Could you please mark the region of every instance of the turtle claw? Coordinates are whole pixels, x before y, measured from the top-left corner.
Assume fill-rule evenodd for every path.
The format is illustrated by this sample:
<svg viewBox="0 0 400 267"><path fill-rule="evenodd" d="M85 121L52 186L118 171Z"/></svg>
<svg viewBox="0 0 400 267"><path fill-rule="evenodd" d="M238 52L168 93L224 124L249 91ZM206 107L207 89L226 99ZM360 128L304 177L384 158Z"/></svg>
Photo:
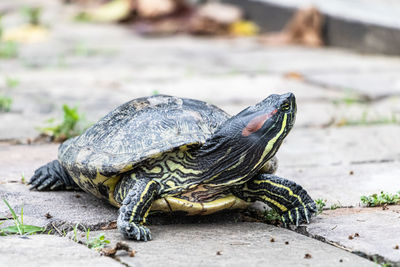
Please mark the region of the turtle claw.
<svg viewBox="0 0 400 267"><path fill-rule="evenodd" d="M126 224L129 224L125 227L119 227L120 232L124 235L125 238L140 241L149 241L153 238L151 238L150 230L146 227L141 225L137 225L133 223Z"/></svg>
<svg viewBox="0 0 400 267"><path fill-rule="evenodd" d="M35 190L42 191L52 189L53 185L59 187L58 183L59 179L51 175L48 170L47 165L45 165L36 170L34 174L28 183L28 185L31 185L29 189L32 190L37 189Z"/></svg>
<svg viewBox="0 0 400 267"><path fill-rule="evenodd" d="M317 211L316 207L315 202L309 202L304 205L297 207L291 209L282 214L281 219L284 226L286 228L291 224L298 226L303 223L309 223L312 216Z"/></svg>

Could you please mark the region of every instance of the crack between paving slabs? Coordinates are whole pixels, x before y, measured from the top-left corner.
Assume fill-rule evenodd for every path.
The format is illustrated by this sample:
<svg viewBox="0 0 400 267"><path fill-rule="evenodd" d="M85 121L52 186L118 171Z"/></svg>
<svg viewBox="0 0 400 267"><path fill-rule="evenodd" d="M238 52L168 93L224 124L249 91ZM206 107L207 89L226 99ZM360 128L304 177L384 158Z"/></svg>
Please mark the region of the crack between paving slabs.
<svg viewBox="0 0 400 267"><path fill-rule="evenodd" d="M46 231L49 230L54 229L57 234L62 237L67 238L76 243L84 246L89 249L86 242L81 240L74 240L70 237L71 233L74 233L73 229L76 226L68 222L62 221L52 221L45 226ZM89 228L95 231L100 229L104 226L108 226L113 222L109 222L105 223L99 223L95 225L92 225L92 227L88 226L82 226L87 229ZM105 255L99 254L100 257L103 256L111 258L124 266L128 267L132 266L122 261L121 260L119 256ZM60 225L62 228L62 230L59 229ZM80 231L79 230L80 234L84 232Z"/></svg>
<svg viewBox="0 0 400 267"><path fill-rule="evenodd" d="M315 235L308 232L307 230L307 226L300 226L294 229L290 228L295 232L303 235L317 240L330 245L346 251L371 261L375 263L382 264L390 264L390 266L395 267L400 267L400 262L395 262L391 261L380 255L374 254L369 254L359 251L353 250L344 246L339 243L327 240L325 237L319 235Z"/></svg>
<svg viewBox="0 0 400 267"><path fill-rule="evenodd" d="M358 96L360 101L367 104L375 103L390 98L394 96L400 96L400 93L391 93L383 94L378 96L372 97L367 94L356 91L358 90L353 89L352 90ZM338 92L336 91L344 92L348 91L348 88L340 86L335 86L313 80L308 78L304 78L302 82L309 85L316 86L320 88L330 90L328 91L333 91Z"/></svg>

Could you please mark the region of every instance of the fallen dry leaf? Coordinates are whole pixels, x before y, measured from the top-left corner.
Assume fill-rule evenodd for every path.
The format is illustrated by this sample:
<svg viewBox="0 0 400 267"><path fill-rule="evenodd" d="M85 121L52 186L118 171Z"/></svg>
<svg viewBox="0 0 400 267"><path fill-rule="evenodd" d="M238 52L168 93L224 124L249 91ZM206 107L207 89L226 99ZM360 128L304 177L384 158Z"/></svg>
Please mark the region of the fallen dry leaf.
<svg viewBox="0 0 400 267"><path fill-rule="evenodd" d="M77 19L98 22L117 22L128 18L131 13L132 9L132 4L131 0L113 0L97 7L88 9L88 10L79 13L76 17Z"/></svg>
<svg viewBox="0 0 400 267"><path fill-rule="evenodd" d="M259 27L254 23L250 21L242 20L241 20L231 24L229 28L229 33L234 36L252 36L257 35L259 31Z"/></svg>
<svg viewBox="0 0 400 267"><path fill-rule="evenodd" d="M298 44L315 47L322 46L323 44L322 32L323 20L324 20L322 15L316 8L313 7L305 9L301 9L296 12L292 18L286 25L282 31L278 33L271 33L267 34L259 39L260 42L265 44L272 45Z"/></svg>
<svg viewBox="0 0 400 267"><path fill-rule="evenodd" d="M117 242L114 248L102 248L100 251L101 254L105 256L108 256L112 257L120 250L124 250L128 252L130 257L134 257L136 252L136 251L130 248L129 245L124 242Z"/></svg>
<svg viewBox="0 0 400 267"><path fill-rule="evenodd" d="M114 221L110 222L110 223L106 225L101 227L100 229L103 230L107 230L116 229L117 227L117 222L115 221Z"/></svg>
<svg viewBox="0 0 400 267"><path fill-rule="evenodd" d="M299 72L291 71L292 72L288 72L284 74L284 77L287 79L293 79L300 80L304 80L304 76L300 73Z"/></svg>
<svg viewBox="0 0 400 267"><path fill-rule="evenodd" d="M182 6L183 2L184 1L176 0L137 0L136 3L136 9L139 16L139 17L144 18L156 18L169 15L172 14L177 11Z"/></svg>

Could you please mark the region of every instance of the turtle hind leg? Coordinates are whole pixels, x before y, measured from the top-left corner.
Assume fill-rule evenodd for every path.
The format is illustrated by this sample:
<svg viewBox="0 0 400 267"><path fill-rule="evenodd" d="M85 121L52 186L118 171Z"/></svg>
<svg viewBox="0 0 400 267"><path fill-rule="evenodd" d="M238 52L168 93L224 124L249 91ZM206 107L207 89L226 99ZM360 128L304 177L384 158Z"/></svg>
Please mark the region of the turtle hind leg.
<svg viewBox="0 0 400 267"><path fill-rule="evenodd" d="M58 160L54 160L41 167L36 170L34 174L31 178L28 184L32 186L30 188L31 190L35 189L39 191L56 190L80 190L79 186L75 183L71 177L65 170L61 165Z"/></svg>
<svg viewBox="0 0 400 267"><path fill-rule="evenodd" d="M119 230L125 238L130 239L145 241L151 240L151 234L149 229L144 225L152 204L158 192L159 186L155 181L145 178L138 179L134 177L126 176L117 184L114 194L116 201L120 202L122 205L119 210L119 214L117 222L117 226Z"/></svg>
<svg viewBox="0 0 400 267"><path fill-rule="evenodd" d="M267 204L275 210L281 215L282 222L286 227L290 223L297 226L302 223L305 222L309 223L311 216L317 212L315 203L305 190L299 185L292 181L270 174L260 174L255 177L246 183L244 185L238 196L248 201L254 201L258 200Z"/></svg>

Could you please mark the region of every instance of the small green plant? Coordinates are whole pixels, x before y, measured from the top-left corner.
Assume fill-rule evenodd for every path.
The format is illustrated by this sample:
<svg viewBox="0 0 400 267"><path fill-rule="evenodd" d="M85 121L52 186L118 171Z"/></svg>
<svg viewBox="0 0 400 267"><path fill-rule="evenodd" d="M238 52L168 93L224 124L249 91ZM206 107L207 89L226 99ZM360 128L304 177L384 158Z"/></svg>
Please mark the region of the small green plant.
<svg viewBox="0 0 400 267"><path fill-rule="evenodd" d="M5 41L1 41L2 39L3 32L3 28L1 24L1 13L0 16L0 58L13 58L17 56L17 45L15 42Z"/></svg>
<svg viewBox="0 0 400 267"><path fill-rule="evenodd" d="M85 230L86 240L86 244L88 248L98 250L105 247L106 245L110 243L110 241L106 239L105 234L101 233L97 236L93 238L90 238L90 228L87 228L87 230L84 226L80 226ZM78 238L78 229L79 223L73 227L73 235L72 240L75 242L82 243L84 242L79 241Z"/></svg>
<svg viewBox="0 0 400 267"><path fill-rule="evenodd" d="M24 173L22 173L21 176L21 182L22 184L26 184L26 179Z"/></svg>
<svg viewBox="0 0 400 267"><path fill-rule="evenodd" d="M330 210L335 210L342 207L340 203L335 204L337 203L333 204L330 206Z"/></svg>
<svg viewBox="0 0 400 267"><path fill-rule="evenodd" d="M0 228L0 236L15 234L23 235L27 235L34 234L40 232L40 233L44 231L45 229L41 227L30 225L25 225L23 219L23 207L21 207L21 213L20 218L17 216L14 210L4 198L3 200L4 202L7 206L12 215L12 221L13 219L15 225L2 228Z"/></svg>
<svg viewBox="0 0 400 267"><path fill-rule="evenodd" d="M72 108L64 104L62 108L63 110L63 121L59 124L57 124L49 127L41 128L40 131L45 134L51 136L54 141L60 142L72 137L79 135L84 131L86 127L81 124L84 119L84 115L78 113L78 108L76 107ZM54 124L54 119L50 119L46 123Z"/></svg>
<svg viewBox="0 0 400 267"><path fill-rule="evenodd" d="M317 208L317 214L321 214L323 210L326 205L327 200L320 199L316 199L315 201Z"/></svg>
<svg viewBox="0 0 400 267"><path fill-rule="evenodd" d="M86 237L87 241L86 241L88 248L98 250L105 247L106 245L110 243L110 241L106 239L105 234L101 233L97 236L94 238L90 239L89 237L90 233L90 229L89 228L86 232Z"/></svg>
<svg viewBox="0 0 400 267"><path fill-rule="evenodd" d="M99 48L89 47L87 44L83 43L79 43L73 48L72 52L74 55L81 56L89 57L99 55L114 55L118 52L116 50L104 48Z"/></svg>
<svg viewBox="0 0 400 267"><path fill-rule="evenodd" d="M17 78L7 77L5 78L6 86L9 88L14 88L18 86L20 82Z"/></svg>
<svg viewBox="0 0 400 267"><path fill-rule="evenodd" d="M279 213L273 209L268 209L270 210L265 210L263 214L263 219L265 222L274 224L275 223L278 221L279 222L281 221L281 217Z"/></svg>
<svg viewBox="0 0 400 267"><path fill-rule="evenodd" d="M78 232L78 224L79 226L78 222L73 228L74 235L72 240L75 242L78 242L77 234Z"/></svg>
<svg viewBox="0 0 400 267"><path fill-rule="evenodd" d="M7 41L0 41L0 58L7 59L13 58L17 57L18 53L18 48L16 43L15 42Z"/></svg>
<svg viewBox="0 0 400 267"><path fill-rule="evenodd" d="M354 93L348 92L347 92L345 96L343 98L332 100L333 104L337 105L344 104L348 106L350 106L357 103L365 103L365 100L364 100L359 96Z"/></svg>
<svg viewBox="0 0 400 267"><path fill-rule="evenodd" d="M399 120L394 112L392 112L390 116L381 116L377 118L373 119L368 119L368 111L364 111L359 119L347 119L343 118L336 123L337 126L349 126L370 125L391 124L395 124L399 123Z"/></svg>
<svg viewBox="0 0 400 267"><path fill-rule="evenodd" d="M158 95L159 93L159 91L157 90L153 90L152 93L152 95Z"/></svg>
<svg viewBox="0 0 400 267"><path fill-rule="evenodd" d="M380 194L374 194L367 196L361 196L361 202L367 206L370 207L382 206L387 205L400 204L400 190L397 194L393 194L385 193L381 190Z"/></svg>
<svg viewBox="0 0 400 267"><path fill-rule="evenodd" d="M0 95L0 112L9 112L11 110L12 100L10 97L8 97Z"/></svg>
<svg viewBox="0 0 400 267"><path fill-rule="evenodd" d="M42 12L42 9L39 7L23 7L21 11L23 15L27 18L29 24L37 26L38 25L40 25L40 21Z"/></svg>

